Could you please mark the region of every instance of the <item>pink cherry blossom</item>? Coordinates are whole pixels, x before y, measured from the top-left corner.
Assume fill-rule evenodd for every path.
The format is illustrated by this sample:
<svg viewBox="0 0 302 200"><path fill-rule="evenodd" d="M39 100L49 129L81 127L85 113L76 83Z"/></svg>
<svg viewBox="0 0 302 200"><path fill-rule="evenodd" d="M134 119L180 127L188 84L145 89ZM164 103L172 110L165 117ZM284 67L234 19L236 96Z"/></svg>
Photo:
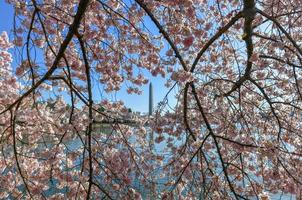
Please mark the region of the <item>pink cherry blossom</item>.
<svg viewBox="0 0 302 200"><path fill-rule="evenodd" d="M14 12L14 23L8 33L0 34L0 199L206 199L268 199L272 196L289 195L301 200L301 163L301 58L302 19L299 15L300 6L296 1L290 0L279 3L269 0L216 1L200 0L172 0L154 1L150 0L118 1L55 0L33 1L7 0ZM144 99L148 92L145 84L154 83L154 105L147 114L148 104Z"/></svg>
<svg viewBox="0 0 302 200"><path fill-rule="evenodd" d="M194 37L192 36L188 36L190 37L186 37L183 41L184 42L182 42L185 48L186 48L190 47L193 43L194 41Z"/></svg>

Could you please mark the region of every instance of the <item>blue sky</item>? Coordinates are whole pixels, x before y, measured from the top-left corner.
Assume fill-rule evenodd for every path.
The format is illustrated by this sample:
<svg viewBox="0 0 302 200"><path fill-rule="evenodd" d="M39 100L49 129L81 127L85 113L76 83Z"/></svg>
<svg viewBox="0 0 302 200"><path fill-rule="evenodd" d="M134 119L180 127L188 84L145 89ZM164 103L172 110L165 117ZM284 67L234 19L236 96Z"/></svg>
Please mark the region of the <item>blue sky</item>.
<svg viewBox="0 0 302 200"><path fill-rule="evenodd" d="M125 105L135 111L146 112L148 111L148 91L149 85L142 86L143 94L141 95L128 95L124 86L120 92L108 94L109 97L115 100L123 100L125 103ZM12 6L8 4L3 0L0 0L0 32L5 31L10 35L11 31L13 27L13 21L14 11ZM153 85L154 95L154 107L160 101L162 100L168 90L164 85L165 81L160 77L153 77L149 74L145 74L151 81ZM173 98L173 93L169 95L172 97L172 98L169 98L169 102L175 102L174 98ZM101 97L95 96L94 100L99 101ZM14 67L16 66L16 62L12 62ZM154 32L158 32L157 31L154 26ZM13 59L15 61L18 59ZM11 40L11 35L10 38Z"/></svg>
<svg viewBox="0 0 302 200"><path fill-rule="evenodd" d="M0 31L7 31L9 34L9 32L13 26L13 16L14 10L13 12L13 7L9 5L3 0L1 0L0 3L0 20L1 18L0 25Z"/></svg>

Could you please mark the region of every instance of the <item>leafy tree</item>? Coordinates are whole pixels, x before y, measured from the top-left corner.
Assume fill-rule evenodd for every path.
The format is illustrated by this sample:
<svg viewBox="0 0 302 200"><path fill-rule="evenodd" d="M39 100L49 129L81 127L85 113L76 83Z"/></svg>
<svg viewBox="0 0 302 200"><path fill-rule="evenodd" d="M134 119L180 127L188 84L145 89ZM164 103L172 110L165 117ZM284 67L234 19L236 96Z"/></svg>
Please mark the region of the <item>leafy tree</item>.
<svg viewBox="0 0 302 200"><path fill-rule="evenodd" d="M0 36L0 128L1 132L0 147L0 199L7 199L161 199L268 199L269 194L289 194L301 199L302 178L301 91L302 78L301 17L301 1L261 0L159 0L6 0L15 8L15 25L10 43L6 32ZM127 116L128 111L123 102L104 98L100 99L103 93L110 93L126 89L128 93L141 94L141 87L148 82L149 75L161 77L166 83L168 93L151 118L139 117L135 123L137 127L121 121L120 116ZM94 131L95 124L109 122L111 131ZM176 105L170 105L168 101L171 91L175 91ZM19 64L11 68L12 58ZM13 47L15 51L13 58L11 52ZM56 102L51 104L38 102Z"/></svg>

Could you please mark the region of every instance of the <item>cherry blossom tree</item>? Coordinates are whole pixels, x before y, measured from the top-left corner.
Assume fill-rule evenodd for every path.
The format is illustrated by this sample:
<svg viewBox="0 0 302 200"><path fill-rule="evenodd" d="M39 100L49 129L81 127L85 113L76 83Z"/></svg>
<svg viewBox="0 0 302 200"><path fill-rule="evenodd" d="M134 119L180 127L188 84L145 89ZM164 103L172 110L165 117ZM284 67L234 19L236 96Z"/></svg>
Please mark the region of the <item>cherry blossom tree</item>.
<svg viewBox="0 0 302 200"><path fill-rule="evenodd" d="M159 1L149 0L6 0L15 10L11 41L5 32L0 35L0 138L0 199L7 199L267 199L272 195L291 195L298 199L302 198L302 143L301 124L302 50L301 45L302 5L300 0L163 0ZM134 125L120 120L131 115L123 102L103 97L103 93L109 94L124 90L131 94L141 94L143 85L149 82L150 77L159 77L166 82L167 93L164 99L159 103L153 116L149 117L136 116ZM148 135L154 133L154 146ZM176 104L170 104L170 98L176 99Z"/></svg>

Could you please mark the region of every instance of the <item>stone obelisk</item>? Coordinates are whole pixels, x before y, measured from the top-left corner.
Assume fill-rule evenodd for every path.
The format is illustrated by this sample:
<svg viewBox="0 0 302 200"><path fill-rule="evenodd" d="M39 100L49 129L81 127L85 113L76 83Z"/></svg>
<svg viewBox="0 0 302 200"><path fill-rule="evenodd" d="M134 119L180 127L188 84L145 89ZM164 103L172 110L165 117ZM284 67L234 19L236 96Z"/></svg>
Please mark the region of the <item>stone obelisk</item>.
<svg viewBox="0 0 302 200"><path fill-rule="evenodd" d="M153 87L151 82L150 81L149 88L149 116L152 116L153 112Z"/></svg>
<svg viewBox="0 0 302 200"><path fill-rule="evenodd" d="M153 114L153 87L151 82L150 81L149 88L149 118L151 118ZM154 135L152 130L150 130L149 142L150 150L152 151L154 147Z"/></svg>

